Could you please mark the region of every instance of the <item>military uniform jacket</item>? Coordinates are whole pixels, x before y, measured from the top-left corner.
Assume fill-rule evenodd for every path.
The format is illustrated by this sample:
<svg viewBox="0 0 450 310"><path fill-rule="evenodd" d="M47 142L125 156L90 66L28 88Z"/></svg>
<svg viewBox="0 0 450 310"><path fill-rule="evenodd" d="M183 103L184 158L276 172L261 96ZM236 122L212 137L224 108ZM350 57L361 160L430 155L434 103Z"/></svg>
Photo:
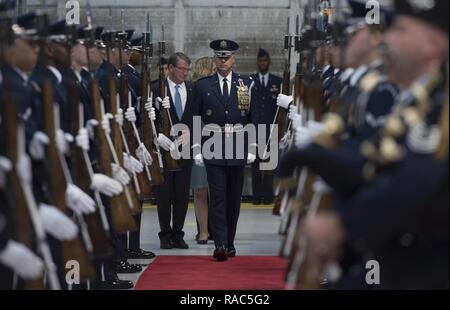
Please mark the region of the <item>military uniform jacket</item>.
<svg viewBox="0 0 450 310"><path fill-rule="evenodd" d="M119 71L111 64L105 61L103 61L98 70L96 74L96 77L99 82L101 96L103 97L105 106L105 113L111 112L111 108L109 100L109 95L108 82L112 75L116 82L116 92L119 93L120 87L120 82L118 78Z"/></svg>
<svg viewBox="0 0 450 310"><path fill-rule="evenodd" d="M359 249L369 249L381 266L381 281L383 289L425 289L448 288L449 257L448 252L449 225L448 192L449 171L448 160L448 144L444 150L444 156L436 156L443 141L441 133L446 129L445 118L448 126L448 107L441 88L430 96L431 107L425 115L416 119L410 116L417 112L418 101L414 100L410 103L402 102L401 112L391 116L404 124L403 129L392 137L388 129L369 142L379 151L375 152L363 151L368 163L374 166L373 175L361 189L347 201L337 206L347 232L349 242ZM381 146L386 139L392 139L391 147L399 148L392 152L383 151Z"/></svg>
<svg viewBox="0 0 450 310"><path fill-rule="evenodd" d="M249 94L251 94L253 85L253 79L233 73L232 77L230 95L227 102L224 101L220 84L218 74L197 81L195 88L195 102L196 114L200 116L205 125L205 129L210 131L210 137L203 137L203 145L215 134L222 135L222 152L218 157L208 158L204 154L204 160L206 164L223 166L243 166L246 164L248 151L248 135L240 129L236 128L230 135L226 133L226 125L238 125L245 126L252 123L253 110L255 106L255 97L251 95L247 106L243 106L239 103L240 99L238 94L241 87ZM233 153L231 159L225 158L225 145L228 138L232 143ZM245 138L244 146L236 143L237 137L243 134ZM208 149L214 152L214 145ZM255 143L255 141L250 142Z"/></svg>
<svg viewBox="0 0 450 310"><path fill-rule="evenodd" d="M270 125L273 124L277 109L277 98L281 91L281 87L282 79L272 74L269 74L269 78L266 86L262 85L258 74L256 74L251 76L255 84L252 90L252 94L254 106L252 108L252 122L255 124L264 124L268 125L266 128L266 143L269 138L270 130Z"/></svg>
<svg viewBox="0 0 450 310"><path fill-rule="evenodd" d="M30 78L30 79L38 84L41 88L45 79L49 79L53 87L53 98L54 102L58 104L59 108L60 116L60 123L61 129L65 132L69 132L68 123L69 125L69 110L68 103L66 99L66 91L64 81L59 81L57 77L53 73L50 69L46 68L39 68L34 71ZM38 121L43 123L42 118ZM61 71L61 79L63 73Z"/></svg>
<svg viewBox="0 0 450 310"><path fill-rule="evenodd" d="M36 117L38 115L39 109L41 109L39 100L35 97L35 92L29 81L27 81L15 70L9 66L4 66L3 71L4 77L8 84L8 89L11 93L12 99L16 105L18 117L25 125L27 143L30 141L36 131L38 131L38 123Z"/></svg>

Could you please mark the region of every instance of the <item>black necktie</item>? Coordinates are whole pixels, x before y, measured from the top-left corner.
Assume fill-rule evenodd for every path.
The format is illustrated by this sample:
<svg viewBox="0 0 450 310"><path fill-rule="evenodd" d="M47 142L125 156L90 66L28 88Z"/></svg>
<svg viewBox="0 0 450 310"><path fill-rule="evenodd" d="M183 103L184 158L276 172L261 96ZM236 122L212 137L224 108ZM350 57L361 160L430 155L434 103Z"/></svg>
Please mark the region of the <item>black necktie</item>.
<svg viewBox="0 0 450 310"><path fill-rule="evenodd" d="M265 82L265 78L266 77L262 76L261 83L263 87L266 87Z"/></svg>
<svg viewBox="0 0 450 310"><path fill-rule="evenodd" d="M228 102L229 93L228 88L227 80L225 77L223 80L223 97L225 102Z"/></svg>

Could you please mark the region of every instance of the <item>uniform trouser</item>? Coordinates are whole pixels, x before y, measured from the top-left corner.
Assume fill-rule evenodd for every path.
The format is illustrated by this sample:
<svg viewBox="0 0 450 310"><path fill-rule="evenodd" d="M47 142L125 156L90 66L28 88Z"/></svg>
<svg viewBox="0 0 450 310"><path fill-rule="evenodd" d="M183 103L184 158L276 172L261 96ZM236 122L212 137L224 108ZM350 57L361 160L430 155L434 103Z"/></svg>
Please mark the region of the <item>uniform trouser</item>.
<svg viewBox="0 0 450 310"><path fill-rule="evenodd" d="M267 174L263 174L260 169L259 164L260 166L260 161L258 158L252 165L252 185L253 195L254 199L274 199L273 186L273 175Z"/></svg>
<svg viewBox="0 0 450 310"><path fill-rule="evenodd" d="M244 166L226 166L206 165L207 175L210 191L210 195L209 214L212 232L216 247L223 246L227 247L234 246L234 242L240 210L241 198L243 189L244 171Z"/></svg>
<svg viewBox="0 0 450 310"><path fill-rule="evenodd" d="M117 274L114 270L114 265L115 261L125 259L125 249L123 245L123 242L119 239L119 235L116 233L112 224L112 218L109 201L105 196L102 196L102 200L105 207L105 212L109 223L110 229L110 233L111 243L114 252L113 256L103 261L104 273L105 279L106 281L111 280L115 278ZM96 264L97 273L100 274L101 263Z"/></svg>
<svg viewBox="0 0 450 310"><path fill-rule="evenodd" d="M0 264L0 290L9 290L13 289L13 277L14 275L12 270Z"/></svg>
<svg viewBox="0 0 450 310"><path fill-rule="evenodd" d="M174 172L165 171L164 175L165 181L163 185L157 186L154 187L157 204L157 208L160 227L161 230L159 234L160 239L165 241L170 240L176 240L184 237L183 229L188 208L190 187L191 167L186 167ZM173 215L173 224L171 227L171 219Z"/></svg>
<svg viewBox="0 0 450 310"><path fill-rule="evenodd" d="M130 232L129 234L125 234L119 235L119 238L122 244L122 248L125 249L129 249L136 250L140 249L140 242L141 222L142 214L140 214L133 216L133 217L136 223L137 229L135 232Z"/></svg>

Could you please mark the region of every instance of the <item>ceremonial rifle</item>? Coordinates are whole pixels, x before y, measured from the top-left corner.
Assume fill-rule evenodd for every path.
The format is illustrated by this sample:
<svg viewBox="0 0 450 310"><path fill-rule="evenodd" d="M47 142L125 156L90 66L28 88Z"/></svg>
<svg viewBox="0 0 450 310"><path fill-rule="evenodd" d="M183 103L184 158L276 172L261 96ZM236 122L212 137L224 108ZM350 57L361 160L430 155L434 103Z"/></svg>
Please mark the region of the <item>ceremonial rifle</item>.
<svg viewBox="0 0 450 310"><path fill-rule="evenodd" d="M3 86L0 92L0 99L2 110L0 111L4 125L4 135L6 144L7 156L11 161L13 165L13 169L9 172L8 200L8 204L12 207L13 235L15 240L26 246L31 250L36 247L44 261L49 288L53 290L58 290L61 288L57 274L57 268L54 263L46 237L45 231L40 217L37 204L31 186L31 179L27 179L18 173L17 168L20 160L29 160L26 150L25 131L23 125L18 123L17 117L16 104L8 90L8 79L4 75L3 80ZM0 69L4 62L5 49L13 43L12 22L11 18L1 18L0 19ZM42 277L36 280L26 280L23 288L39 290L45 289L44 285L45 279ZM30 177L32 177L32 172L28 170ZM31 164L29 168L31 171Z"/></svg>
<svg viewBox="0 0 450 310"><path fill-rule="evenodd" d="M166 78L164 72L164 67L161 60L164 55L166 51L166 44L164 36L164 25L162 25L162 31L161 40L159 43L159 57L160 61L159 66L159 90L160 98L163 99L168 96L167 95ZM160 107L161 123L162 133L167 137L174 139L176 138L173 128L173 124L169 109L164 109L161 105ZM163 157L163 162L164 166L167 171L177 171L181 169L179 161L179 157L178 146L174 152L176 154L172 154L172 152L164 152Z"/></svg>
<svg viewBox="0 0 450 310"><path fill-rule="evenodd" d="M150 60L153 56L153 45L152 41L153 33L150 21L149 13L147 13L146 26L146 31L143 35L142 52L141 92L141 106L140 104L141 123L143 142L150 154L152 159L152 163L149 168L151 177L152 185L161 185L164 183L163 166L163 162L159 145L157 139L157 133L154 121L148 116L145 106L148 102L152 103L152 95L150 85L151 85L150 74Z"/></svg>

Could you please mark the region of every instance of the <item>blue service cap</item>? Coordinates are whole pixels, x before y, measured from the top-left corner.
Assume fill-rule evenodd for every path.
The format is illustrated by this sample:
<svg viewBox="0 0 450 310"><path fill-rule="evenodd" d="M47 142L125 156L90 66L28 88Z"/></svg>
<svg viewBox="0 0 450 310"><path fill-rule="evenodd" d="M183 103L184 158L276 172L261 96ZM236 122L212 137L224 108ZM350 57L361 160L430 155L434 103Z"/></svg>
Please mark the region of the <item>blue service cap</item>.
<svg viewBox="0 0 450 310"><path fill-rule="evenodd" d="M210 43L210 48L214 50L215 57L222 58L228 58L232 56L239 48L239 44L234 41L225 39L220 39L222 40L215 40Z"/></svg>

